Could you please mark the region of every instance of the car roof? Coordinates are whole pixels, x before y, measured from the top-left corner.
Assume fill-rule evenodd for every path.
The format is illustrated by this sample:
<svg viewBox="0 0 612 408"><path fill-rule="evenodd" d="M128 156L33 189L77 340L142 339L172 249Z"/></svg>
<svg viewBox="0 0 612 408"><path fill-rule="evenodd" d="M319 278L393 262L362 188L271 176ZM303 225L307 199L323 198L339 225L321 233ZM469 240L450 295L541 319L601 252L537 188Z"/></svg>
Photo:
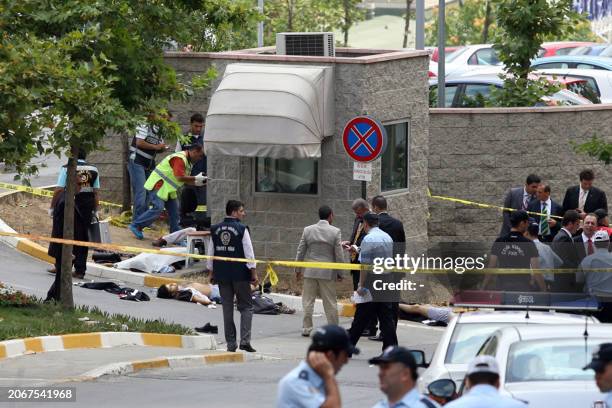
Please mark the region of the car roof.
<svg viewBox="0 0 612 408"><path fill-rule="evenodd" d="M565 62L586 63L590 63L596 65L607 67L607 68L612 70L612 59L605 57L593 56L581 55L577 56L568 55L564 56L555 56L540 58L535 59L532 63L532 65L548 63L555 62Z"/></svg>
<svg viewBox="0 0 612 408"><path fill-rule="evenodd" d="M612 72L606 70L602 70L570 68L543 68L533 71L536 73L549 72L556 75L566 74L565 76L571 77L576 75L580 76L591 77L608 77L612 75Z"/></svg>
<svg viewBox="0 0 612 408"><path fill-rule="evenodd" d="M506 332L514 332L519 334L521 341L543 339L561 339L584 338L585 324L556 324L554 325L548 325L544 328L536 325L525 325L502 328L497 331L501 332L503 337ZM612 324L593 324L587 326L588 337L593 338L612 338Z"/></svg>
<svg viewBox="0 0 612 408"><path fill-rule="evenodd" d="M540 311L529 311L529 319L526 319L527 311L487 311L465 312L459 316L459 323L526 323L549 324L560 324L571 323L576 324L585 322L585 317L581 315L565 313L548 312ZM595 320L589 320L593 323Z"/></svg>
<svg viewBox="0 0 612 408"><path fill-rule="evenodd" d="M495 75L475 75L473 76L465 76L450 78L445 80L446 85L451 84L478 84L503 85L503 81L499 77ZM438 81L437 79L433 78L429 81L431 85L437 85Z"/></svg>
<svg viewBox="0 0 612 408"><path fill-rule="evenodd" d="M549 48L557 47L559 48L565 46L585 45L584 46L599 44L597 43L592 42L576 41L554 41L552 42L545 42L540 45L543 47L551 47Z"/></svg>

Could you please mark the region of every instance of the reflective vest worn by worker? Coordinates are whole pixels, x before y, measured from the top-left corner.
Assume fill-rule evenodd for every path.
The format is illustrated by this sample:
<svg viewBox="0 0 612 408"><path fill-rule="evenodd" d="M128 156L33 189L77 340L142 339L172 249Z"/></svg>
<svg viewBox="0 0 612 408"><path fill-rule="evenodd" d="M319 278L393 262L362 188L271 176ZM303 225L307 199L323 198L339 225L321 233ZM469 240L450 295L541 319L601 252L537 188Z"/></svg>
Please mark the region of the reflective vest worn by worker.
<svg viewBox="0 0 612 408"><path fill-rule="evenodd" d="M185 174L188 175L191 167L185 151L182 151L168 156L157 165L145 183L145 189L151 191L160 180L164 182L157 191L157 195L161 200L166 201L169 199L177 199L177 191L184 183L178 180L174 174L170 161L173 158L178 158L182 159L185 165Z"/></svg>

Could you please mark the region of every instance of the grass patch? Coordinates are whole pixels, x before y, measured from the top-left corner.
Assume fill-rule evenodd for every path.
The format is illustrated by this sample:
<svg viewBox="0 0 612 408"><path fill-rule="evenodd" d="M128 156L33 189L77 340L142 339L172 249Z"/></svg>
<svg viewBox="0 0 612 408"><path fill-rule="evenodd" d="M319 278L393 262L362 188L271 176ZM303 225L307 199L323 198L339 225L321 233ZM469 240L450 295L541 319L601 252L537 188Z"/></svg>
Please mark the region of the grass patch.
<svg viewBox="0 0 612 408"><path fill-rule="evenodd" d="M196 334L189 328L178 324L168 323L162 320L146 320L119 314L110 314L95 307L81 306L77 307L73 310L66 310L60 305L52 303L43 303L38 299L4 287L0 285L0 314L0 341L21 338L79 333L111 331L139 332L188 335Z"/></svg>

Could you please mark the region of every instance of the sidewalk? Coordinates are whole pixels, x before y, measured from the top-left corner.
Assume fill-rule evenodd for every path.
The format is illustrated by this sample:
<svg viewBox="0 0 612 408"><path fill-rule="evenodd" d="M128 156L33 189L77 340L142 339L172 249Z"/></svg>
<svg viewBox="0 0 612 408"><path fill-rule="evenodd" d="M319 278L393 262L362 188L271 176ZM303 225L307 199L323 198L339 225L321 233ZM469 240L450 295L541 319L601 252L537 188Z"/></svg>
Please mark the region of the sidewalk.
<svg viewBox="0 0 612 408"><path fill-rule="evenodd" d="M157 347L124 346L107 349L83 349L26 355L2 360L0 368L0 386L41 386L77 378L87 374L91 375L94 370L98 375L106 370L97 370L111 364L156 359L166 357L195 356L208 356L215 355L226 359L228 353L223 350L209 351L200 350ZM204 364L203 360L190 359L190 364Z"/></svg>

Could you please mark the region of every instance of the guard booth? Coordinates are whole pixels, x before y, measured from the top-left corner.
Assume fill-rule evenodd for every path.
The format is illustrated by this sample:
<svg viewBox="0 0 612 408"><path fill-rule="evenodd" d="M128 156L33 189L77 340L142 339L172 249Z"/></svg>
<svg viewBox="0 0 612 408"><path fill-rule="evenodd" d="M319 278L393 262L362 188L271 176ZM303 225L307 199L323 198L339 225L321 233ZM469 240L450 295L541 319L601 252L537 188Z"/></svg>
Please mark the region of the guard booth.
<svg viewBox="0 0 612 408"><path fill-rule="evenodd" d="M219 74L209 90L197 95L188 103L171 107L181 123L186 124L194 112L205 113L205 150L208 157L209 180L207 203L213 224L223 218L226 200L237 199L244 201L256 257L262 259L294 259L303 228L318 221L318 207L325 204L331 206L335 214L334 225L341 227L343 240L350 237L354 219L351 202L362 196L361 183L353 178L353 161L346 153L341 140L344 126L353 117L366 114L384 124L388 138L387 150L373 164L371 179L367 184L367 199L379 194L387 195L390 213L404 221L409 246L427 245L428 55L425 51L398 51L337 48L334 56L277 55L274 47L256 49L217 53L166 53L166 59L185 77L205 72L213 66Z"/></svg>

